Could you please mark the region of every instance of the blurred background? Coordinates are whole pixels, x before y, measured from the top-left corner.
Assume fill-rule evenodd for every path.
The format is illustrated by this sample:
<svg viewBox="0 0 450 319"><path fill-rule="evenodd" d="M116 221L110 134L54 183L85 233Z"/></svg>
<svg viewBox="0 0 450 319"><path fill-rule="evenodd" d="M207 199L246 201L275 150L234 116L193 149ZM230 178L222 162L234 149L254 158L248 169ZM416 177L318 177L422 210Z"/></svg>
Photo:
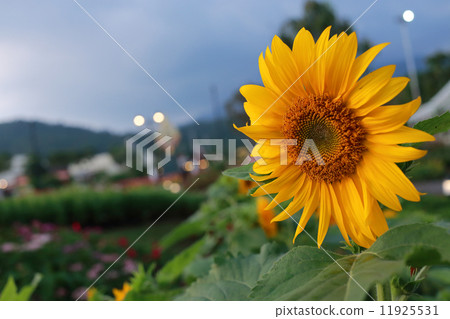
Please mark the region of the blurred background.
<svg viewBox="0 0 450 319"><path fill-rule="evenodd" d="M222 185L239 199L251 187L219 177L228 164L202 158L198 166L192 163L192 139L197 138L244 138L231 125L244 125L249 120L243 111L243 99L238 90L241 85L260 82L257 58L277 33L290 46L299 29L306 27L316 37L330 24L333 33L357 31L360 53L377 43L392 43L373 61L372 70L383 65L397 64L395 76L409 76L411 83L391 104L402 104L420 95L424 104L411 120L411 124L450 110L450 3L445 0L435 0L431 5L422 1L378 1L354 24L355 20L371 5L372 1L250 1L244 3L236 1L78 1L42 1L20 0L0 3L0 288L11 275L20 285L30 282L36 272L44 276L32 298L38 300L74 300L187 188L199 179L156 225L98 283L105 292L120 286L137 270L138 263L162 265L196 237L188 238L184 244L171 247L163 237L172 229L201 209ZM392 225L407 220L429 221L450 219L450 135L438 134L436 142L420 145L430 153L408 172L418 189L429 194L419 203L405 203L401 214L386 211ZM126 166L125 141L145 127L171 137L172 160L153 177ZM250 223L259 236L248 249L255 249L270 236L267 229L262 232L256 203L252 202L253 218ZM183 111L143 70L144 69L188 111ZM238 142L238 165L248 154L248 150ZM236 219L223 226L231 233ZM245 239L236 235L233 240L243 243ZM329 235L330 245L339 236ZM437 293L431 285L430 294Z"/></svg>

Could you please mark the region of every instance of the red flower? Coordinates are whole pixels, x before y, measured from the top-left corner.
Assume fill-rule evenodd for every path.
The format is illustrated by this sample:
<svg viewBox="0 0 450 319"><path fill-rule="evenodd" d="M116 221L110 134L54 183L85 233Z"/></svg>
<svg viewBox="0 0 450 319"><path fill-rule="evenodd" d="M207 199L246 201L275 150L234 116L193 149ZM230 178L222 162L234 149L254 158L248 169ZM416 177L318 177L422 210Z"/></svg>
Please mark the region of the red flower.
<svg viewBox="0 0 450 319"><path fill-rule="evenodd" d="M135 249L134 248L130 248L126 253L129 258L135 258L137 257L137 253Z"/></svg>
<svg viewBox="0 0 450 319"><path fill-rule="evenodd" d="M73 222L72 225L72 230L76 232L80 232L82 228L80 223L78 222Z"/></svg>
<svg viewBox="0 0 450 319"><path fill-rule="evenodd" d="M414 267L410 267L410 275L411 277L417 273L418 269L419 268Z"/></svg>
<svg viewBox="0 0 450 319"><path fill-rule="evenodd" d="M153 243L153 247L151 253L151 258L155 260L159 259L161 257L162 247L157 243Z"/></svg>
<svg viewBox="0 0 450 319"><path fill-rule="evenodd" d="M118 245L124 248L128 247L129 245L129 243L126 237L120 237L118 240Z"/></svg>

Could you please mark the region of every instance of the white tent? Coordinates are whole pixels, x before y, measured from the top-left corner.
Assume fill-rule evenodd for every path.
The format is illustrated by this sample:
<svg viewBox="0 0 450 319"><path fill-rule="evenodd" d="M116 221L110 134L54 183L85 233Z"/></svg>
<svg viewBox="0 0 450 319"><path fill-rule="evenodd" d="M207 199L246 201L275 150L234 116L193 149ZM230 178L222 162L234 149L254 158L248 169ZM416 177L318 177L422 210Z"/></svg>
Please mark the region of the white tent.
<svg viewBox="0 0 450 319"><path fill-rule="evenodd" d="M417 112L411 117L409 123L414 124L418 122L446 112L446 111L450 111L450 80L436 95L434 95L432 99L426 103L422 104L419 108Z"/></svg>

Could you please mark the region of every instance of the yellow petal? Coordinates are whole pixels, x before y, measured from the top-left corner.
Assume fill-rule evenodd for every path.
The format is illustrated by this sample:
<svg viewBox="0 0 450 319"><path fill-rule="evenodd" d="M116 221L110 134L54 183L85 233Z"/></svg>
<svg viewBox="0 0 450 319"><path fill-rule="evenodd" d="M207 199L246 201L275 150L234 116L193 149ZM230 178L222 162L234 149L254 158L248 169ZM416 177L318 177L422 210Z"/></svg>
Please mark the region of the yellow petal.
<svg viewBox="0 0 450 319"><path fill-rule="evenodd" d="M297 65L292 52L288 46L284 43L282 41L279 37L275 36L272 42L273 54L273 60L276 67L282 73L282 77L284 81L285 85L285 90L288 89L294 94L298 96L307 96L307 95L301 81L299 81L300 75Z"/></svg>
<svg viewBox="0 0 450 319"><path fill-rule="evenodd" d="M356 109L362 106L366 103L380 91L383 87L389 83L395 70L395 65L389 65L380 68L370 73L357 82L354 88L350 91L344 96L344 100L349 108Z"/></svg>
<svg viewBox="0 0 450 319"><path fill-rule="evenodd" d="M382 49L386 47L390 43L383 43L375 46L371 48L356 58L352 66L349 76L347 84L347 89L344 91L349 91L355 84L356 82L362 75L366 70L369 65Z"/></svg>
<svg viewBox="0 0 450 319"><path fill-rule="evenodd" d="M369 191L381 202L386 206L394 210L398 211L402 210L400 204L396 205L392 205L392 203L384 202L386 198L382 198L373 190L382 188L384 194L391 198L395 197L397 204L398 200L396 194L407 200L412 201L420 201L420 194L411 182L398 167L395 163L385 161L370 154L366 154L363 159L364 165L359 166L364 170L360 170L372 178L366 178L365 181L369 187Z"/></svg>
<svg viewBox="0 0 450 319"><path fill-rule="evenodd" d="M306 203L304 208L295 233L293 240L294 243L296 238L304 229L304 228L311 217L316 210L319 204L320 198L320 194L318 184L314 182L311 182L311 189L309 198Z"/></svg>
<svg viewBox="0 0 450 319"><path fill-rule="evenodd" d="M330 183L328 186L331 201L332 209L332 214L341 233L345 241L350 245L350 244L342 213L340 204L336 195L335 188Z"/></svg>
<svg viewBox="0 0 450 319"><path fill-rule="evenodd" d="M261 53L258 60L259 64L259 68L261 76L262 82L263 80L264 87L270 88L276 95L281 95L282 91L279 88L274 82L271 77L266 62L264 58L263 53Z"/></svg>
<svg viewBox="0 0 450 319"><path fill-rule="evenodd" d="M309 179L305 179L305 181L295 196L293 200L280 214L275 217L272 221L281 221L291 217L291 216L295 214L303 207L310 196L309 196L311 189L311 183Z"/></svg>
<svg viewBox="0 0 450 319"><path fill-rule="evenodd" d="M274 171L274 169L280 166L279 159L258 159L253 165L253 170L255 173L263 175L264 174L268 174Z"/></svg>
<svg viewBox="0 0 450 319"><path fill-rule="evenodd" d="M408 103L400 105L389 105L380 107L372 111L367 115L361 119L361 123L364 128L371 134L376 134L390 132L398 129L405 124L408 120L417 110L420 105L421 101L420 97Z"/></svg>
<svg viewBox="0 0 450 319"><path fill-rule="evenodd" d="M365 104L359 108L355 109L356 116L363 116L380 106L390 101L400 93L406 86L409 81L409 79L405 77L397 77L391 79L387 85L383 87L380 91Z"/></svg>
<svg viewBox="0 0 450 319"><path fill-rule="evenodd" d="M410 161L418 159L424 156L428 151L418 149L411 147L406 147L395 145L388 145L372 143L366 140L366 145L370 152L378 157L387 161L398 163Z"/></svg>
<svg viewBox="0 0 450 319"><path fill-rule="evenodd" d="M233 125L235 129L237 129L238 130L252 139L257 142L263 139L282 139L284 138L282 134L279 130L274 130L273 128L261 125L257 125L245 126L239 128L235 125Z"/></svg>
<svg viewBox="0 0 450 319"><path fill-rule="evenodd" d="M320 193L319 216L319 222L317 242L319 249L327 233L330 221L331 213L331 202L329 192L326 183L322 182L320 186Z"/></svg>
<svg viewBox="0 0 450 319"><path fill-rule="evenodd" d="M371 226L371 230L372 229L375 236L378 237L385 233L388 229L388 225L387 224L386 219L378 203L374 200L373 199L372 204L371 213L369 217L368 222Z"/></svg>
<svg viewBox="0 0 450 319"><path fill-rule="evenodd" d="M335 44L336 48L333 53L332 60L329 65L330 68L328 72L329 78L326 84L327 91L329 91L331 96L338 97L344 93L347 86L348 77L350 73L351 67L355 59L357 50L357 40L356 35L354 32L348 36L344 33L339 36Z"/></svg>
<svg viewBox="0 0 450 319"><path fill-rule="evenodd" d="M303 86L307 89L308 92L313 92L311 84L311 80L312 72L310 68L312 62L314 58L314 47L315 45L314 40L310 32L302 28L297 35L294 40L293 47L293 55L298 67L299 74L300 78L299 80Z"/></svg>
<svg viewBox="0 0 450 319"><path fill-rule="evenodd" d="M365 240L358 233L363 234L367 239L373 237L367 222L365 213L371 213L365 211L363 199L358 191L351 177L341 181L340 188L336 189L335 188L338 198L341 198L341 202L345 204L347 214L343 215L349 215L346 219L348 224L355 224L351 235L354 240Z"/></svg>
<svg viewBox="0 0 450 319"><path fill-rule="evenodd" d="M253 196L261 196L274 193L277 193L286 186L294 182L299 179L300 175L298 173L298 167L292 166L288 166L285 171L283 175L273 181L259 187L253 194Z"/></svg>
<svg viewBox="0 0 450 319"><path fill-rule="evenodd" d="M279 204L292 198L299 192L304 185L305 180L306 176L305 174L299 174L300 175L299 177L295 177L295 181L293 182L291 187L288 187L282 190L275 196L271 202L266 208L267 209L271 209L279 205Z"/></svg>
<svg viewBox="0 0 450 319"><path fill-rule="evenodd" d="M401 210L401 206L399 201L394 191L388 188L381 176L387 173L382 171L377 171L371 164L372 160L368 162L364 157L357 170L357 174L363 179L367 186L370 193L380 202L384 205L394 210L399 211Z"/></svg>
<svg viewBox="0 0 450 319"><path fill-rule="evenodd" d="M312 63L312 75L311 80L313 80L312 84L315 94L320 95L324 93L325 78L325 74L327 57L326 51L329 46L329 38L331 26L325 29L320 36L315 46L315 54Z"/></svg>
<svg viewBox="0 0 450 319"><path fill-rule="evenodd" d="M405 126L401 126L401 127L393 131L387 133L373 134L369 134L366 136L367 140L373 143L385 144L387 145L409 143L426 142L435 140L434 136L422 131L412 128Z"/></svg>

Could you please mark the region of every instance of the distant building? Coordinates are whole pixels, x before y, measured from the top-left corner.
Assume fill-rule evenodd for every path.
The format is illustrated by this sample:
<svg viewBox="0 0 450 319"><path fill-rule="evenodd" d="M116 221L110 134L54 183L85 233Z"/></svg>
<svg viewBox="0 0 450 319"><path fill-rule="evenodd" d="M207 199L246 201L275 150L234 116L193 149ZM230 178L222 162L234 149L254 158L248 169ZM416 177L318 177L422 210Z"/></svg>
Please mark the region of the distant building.
<svg viewBox="0 0 450 319"><path fill-rule="evenodd" d="M74 180L78 181L82 181L88 179L93 176L99 173L104 173L108 175L114 175L120 173L125 169L121 165L117 164L109 153L100 153L88 159L84 159L77 163L71 164L68 167L68 173Z"/></svg>
<svg viewBox="0 0 450 319"><path fill-rule="evenodd" d="M17 183L18 178L24 175L25 173L27 161L27 156L22 154L12 156L10 162L10 167L7 171L0 172L0 179L2 180L6 180L8 184L12 187L13 186Z"/></svg>

